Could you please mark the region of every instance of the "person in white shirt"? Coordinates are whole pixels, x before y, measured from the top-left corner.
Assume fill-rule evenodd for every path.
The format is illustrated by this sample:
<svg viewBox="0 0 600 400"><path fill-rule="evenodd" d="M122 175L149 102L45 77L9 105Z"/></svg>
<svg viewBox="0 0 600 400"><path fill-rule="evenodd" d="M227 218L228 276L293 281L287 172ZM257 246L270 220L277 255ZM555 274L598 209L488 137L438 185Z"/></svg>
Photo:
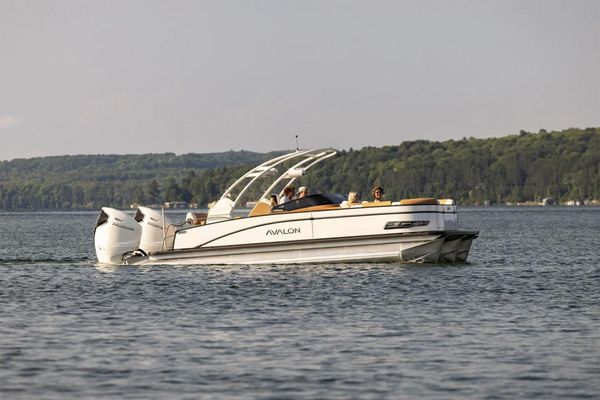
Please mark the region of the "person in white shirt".
<svg viewBox="0 0 600 400"><path fill-rule="evenodd" d="M281 204L285 203L294 199L294 187L292 186L288 186L284 189L284 193L282 197L281 195L280 201L280 205Z"/></svg>

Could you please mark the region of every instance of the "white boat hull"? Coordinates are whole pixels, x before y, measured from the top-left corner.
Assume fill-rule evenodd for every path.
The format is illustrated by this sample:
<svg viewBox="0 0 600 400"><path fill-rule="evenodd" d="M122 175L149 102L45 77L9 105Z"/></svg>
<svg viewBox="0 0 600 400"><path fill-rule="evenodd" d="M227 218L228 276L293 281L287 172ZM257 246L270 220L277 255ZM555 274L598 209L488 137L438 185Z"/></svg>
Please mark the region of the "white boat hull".
<svg viewBox="0 0 600 400"><path fill-rule="evenodd" d="M440 256L446 238L459 235L470 240L477 236L476 232L442 232L438 233L408 234L395 234L385 237L357 237L350 239L307 241L251 245L229 246L184 250L177 250L144 256L137 256L126 260L127 264L205 265L254 264L290 264L313 263L357 263L390 262L413 263L450 262L458 261L456 254L453 261Z"/></svg>

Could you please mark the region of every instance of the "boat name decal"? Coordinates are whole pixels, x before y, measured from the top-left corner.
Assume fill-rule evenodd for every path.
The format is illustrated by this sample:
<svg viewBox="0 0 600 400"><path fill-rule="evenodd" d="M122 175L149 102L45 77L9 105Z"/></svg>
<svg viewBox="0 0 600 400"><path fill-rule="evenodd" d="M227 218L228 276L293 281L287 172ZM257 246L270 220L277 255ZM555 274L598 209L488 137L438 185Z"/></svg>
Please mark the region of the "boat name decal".
<svg viewBox="0 0 600 400"><path fill-rule="evenodd" d="M266 233L266 236L273 235L282 235L297 234L301 233L301 232L300 228L295 227L297 228L277 229L268 229Z"/></svg>
<svg viewBox="0 0 600 400"><path fill-rule="evenodd" d="M403 229L421 226L426 226L428 225L430 221L426 220L427 221L391 221L386 223L384 228L385 230L394 229Z"/></svg>
<svg viewBox="0 0 600 400"><path fill-rule="evenodd" d="M133 232L135 230L131 227L126 226L119 224L117 224L113 222L112 225L120 228L128 230Z"/></svg>

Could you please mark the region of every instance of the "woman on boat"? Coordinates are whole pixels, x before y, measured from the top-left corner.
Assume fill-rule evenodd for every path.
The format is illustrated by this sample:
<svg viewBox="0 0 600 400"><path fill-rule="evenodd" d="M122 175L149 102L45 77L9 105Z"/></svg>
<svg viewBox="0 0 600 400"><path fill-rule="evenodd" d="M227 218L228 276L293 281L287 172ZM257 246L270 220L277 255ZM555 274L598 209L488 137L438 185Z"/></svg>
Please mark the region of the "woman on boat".
<svg viewBox="0 0 600 400"><path fill-rule="evenodd" d="M350 192L348 196L348 204L349 206L361 204L359 196L357 192Z"/></svg>
<svg viewBox="0 0 600 400"><path fill-rule="evenodd" d="M384 192L382 187L380 186L375 186L372 190L372 195L374 199L373 202L379 202L383 201L382 198Z"/></svg>

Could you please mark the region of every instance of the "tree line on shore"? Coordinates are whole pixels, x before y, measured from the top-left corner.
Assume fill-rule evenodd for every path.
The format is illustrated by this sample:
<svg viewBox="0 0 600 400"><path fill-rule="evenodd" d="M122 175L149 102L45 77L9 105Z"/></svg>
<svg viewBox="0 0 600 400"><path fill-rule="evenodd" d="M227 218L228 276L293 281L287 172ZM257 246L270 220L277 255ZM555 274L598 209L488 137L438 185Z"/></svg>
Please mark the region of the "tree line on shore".
<svg viewBox="0 0 600 400"><path fill-rule="evenodd" d="M415 197L455 198L460 204L474 204L537 201L550 196L558 201L600 199L600 128L573 129L563 131L530 133L522 130L519 134L498 138L450 140L441 142L424 140L406 141L396 146L370 147L340 151L335 157L315 167L297 183L310 186L313 191L343 193L357 191L365 198L370 196L371 187L376 184L385 187L385 198L393 200ZM226 188L249 168L282 152L262 153L229 151L222 153L193 154L89 155L43 157L0 162L0 211L56 210L94 210L105 205L124 209L132 203L151 205L177 201L197 204L202 208L219 197ZM249 200L258 193L250 193Z"/></svg>

